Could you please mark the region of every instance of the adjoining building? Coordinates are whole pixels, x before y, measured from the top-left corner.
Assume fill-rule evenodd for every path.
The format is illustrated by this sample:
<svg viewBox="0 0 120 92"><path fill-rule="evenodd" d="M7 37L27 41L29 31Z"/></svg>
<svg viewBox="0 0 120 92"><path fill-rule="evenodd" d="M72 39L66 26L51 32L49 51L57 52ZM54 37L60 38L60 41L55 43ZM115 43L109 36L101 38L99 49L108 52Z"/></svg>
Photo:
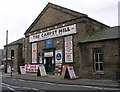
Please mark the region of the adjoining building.
<svg viewBox="0 0 120 92"><path fill-rule="evenodd" d="M18 72L19 71L19 67L20 65L24 65L25 61L24 63L25 59L24 61L24 51L25 53L24 48L24 39L26 38L21 38L7 45L7 67L11 66L12 63L13 71L17 71ZM4 58L4 64L6 68L6 54ZM5 55L6 53L6 44L4 47Z"/></svg>
<svg viewBox="0 0 120 92"><path fill-rule="evenodd" d="M2 65L3 53L3 49L0 49L0 65Z"/></svg>
<svg viewBox="0 0 120 92"><path fill-rule="evenodd" d="M48 4L38 16L35 20L26 31L24 34L25 34L25 63L29 65L33 65L44 64L46 69L47 74L48 73L54 73L55 69L58 64L63 65L70 65L74 66L76 75L79 75L80 77L91 78L100 78L98 77L110 78L110 76L115 75L115 71L111 71L114 72L110 74L111 68L115 69L116 65L115 62L114 64L114 68L111 64L116 61L117 56L113 56L113 59L109 60L111 58L109 54L112 49L115 49L114 52L117 55L116 49L119 48L115 44L116 48L112 46L112 43L112 42L116 44L117 44L117 40L116 42L112 40L111 41L111 42L108 41L103 43L100 39L100 42L95 41L90 44L83 42L89 40L89 37L94 37L94 34L100 33L104 31L101 30L105 30L105 33L109 31L104 29L111 29L110 27L91 18L86 15L60 6L50 3L48 3ZM101 66L104 71L105 68L105 72L96 72L99 66L98 67L95 60L93 63L93 60L92 50L97 51L93 53L95 55L101 50L97 49L97 46L100 47L102 46L106 48L110 43L111 47L108 47L109 50L106 50L108 54L105 59L107 60L107 63L104 59L105 64L103 67ZM102 56L101 51L99 55L101 58ZM97 69L96 70L96 71L93 70ZM102 35L101 38L102 40ZM89 47L88 49L86 48ZM99 58L94 58L97 59Z"/></svg>
<svg viewBox="0 0 120 92"><path fill-rule="evenodd" d="M118 33L120 32L119 28L120 28L120 26L118 27L114 27L101 29L101 30L88 37L87 37L83 40L79 41L80 54L81 62L81 71L80 73L81 77L88 78L92 78L111 79L115 79L113 80L120 78L120 52L119 54L120 46L120 35Z"/></svg>

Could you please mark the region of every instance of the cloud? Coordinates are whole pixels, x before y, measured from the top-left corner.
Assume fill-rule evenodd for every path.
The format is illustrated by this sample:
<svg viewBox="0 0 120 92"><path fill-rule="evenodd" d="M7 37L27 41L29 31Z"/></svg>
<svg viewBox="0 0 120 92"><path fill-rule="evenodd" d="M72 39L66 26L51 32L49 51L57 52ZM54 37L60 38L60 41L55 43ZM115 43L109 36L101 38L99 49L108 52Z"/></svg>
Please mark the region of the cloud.
<svg viewBox="0 0 120 92"><path fill-rule="evenodd" d="M0 0L0 30L1 32L0 37L2 44L0 44L0 48L3 48L3 45L5 45L6 41L5 42L6 36L6 30L10 31L9 32L9 43L20 38L24 36L24 33L31 24L42 10L44 9L48 2L50 2L54 4L56 4L63 7L86 14L90 17L101 22L106 24L110 26L116 26L118 22L117 23L118 17L117 19L118 13L118 1L120 0Z"/></svg>

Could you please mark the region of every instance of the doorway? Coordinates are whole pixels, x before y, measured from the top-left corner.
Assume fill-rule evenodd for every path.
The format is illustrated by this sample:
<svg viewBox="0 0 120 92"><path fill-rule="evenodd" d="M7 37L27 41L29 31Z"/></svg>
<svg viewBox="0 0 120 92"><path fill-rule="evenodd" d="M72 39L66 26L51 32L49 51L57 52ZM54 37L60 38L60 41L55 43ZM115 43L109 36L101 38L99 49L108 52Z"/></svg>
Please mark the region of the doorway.
<svg viewBox="0 0 120 92"><path fill-rule="evenodd" d="M52 72L52 57L46 57L46 72L48 73Z"/></svg>

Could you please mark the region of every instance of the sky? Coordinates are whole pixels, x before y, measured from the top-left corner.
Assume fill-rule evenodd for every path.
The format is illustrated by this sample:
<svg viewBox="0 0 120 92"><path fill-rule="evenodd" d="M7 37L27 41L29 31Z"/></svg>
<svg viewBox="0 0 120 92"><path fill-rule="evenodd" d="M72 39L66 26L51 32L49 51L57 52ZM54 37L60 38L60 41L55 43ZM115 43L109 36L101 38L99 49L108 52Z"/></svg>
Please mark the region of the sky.
<svg viewBox="0 0 120 92"><path fill-rule="evenodd" d="M113 27L114 26L118 26L118 3L120 0L0 0L0 49L3 49L5 44L6 44L6 32L8 29L8 43L10 43L23 37L25 32L35 19L41 12L49 2L66 8L85 14L87 14L89 18L90 17L109 26Z"/></svg>

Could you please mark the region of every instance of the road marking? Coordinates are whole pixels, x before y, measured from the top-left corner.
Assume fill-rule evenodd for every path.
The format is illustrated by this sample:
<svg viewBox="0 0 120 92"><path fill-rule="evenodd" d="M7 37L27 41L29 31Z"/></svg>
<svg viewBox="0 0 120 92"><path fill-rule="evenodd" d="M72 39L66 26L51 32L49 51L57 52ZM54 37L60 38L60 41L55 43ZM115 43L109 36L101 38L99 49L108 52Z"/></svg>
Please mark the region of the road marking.
<svg viewBox="0 0 120 92"><path fill-rule="evenodd" d="M38 90L40 89L32 88L32 90Z"/></svg>
<svg viewBox="0 0 120 92"><path fill-rule="evenodd" d="M55 83L43 82L44 84L53 85L57 85Z"/></svg>
<svg viewBox="0 0 120 92"><path fill-rule="evenodd" d="M28 89L33 89L28 87L23 87L21 88Z"/></svg>
<svg viewBox="0 0 120 92"><path fill-rule="evenodd" d="M18 79L20 81L24 81L26 80Z"/></svg>
<svg viewBox="0 0 120 92"><path fill-rule="evenodd" d="M10 85L9 84L1 83L1 84L9 87Z"/></svg>
<svg viewBox="0 0 120 92"><path fill-rule="evenodd" d="M16 91L12 88L10 87L6 87L9 89L13 91Z"/></svg>
<svg viewBox="0 0 120 92"><path fill-rule="evenodd" d="M10 86L13 88L20 88L22 87L16 86Z"/></svg>
<svg viewBox="0 0 120 92"><path fill-rule="evenodd" d="M15 80L17 79L13 79L11 80Z"/></svg>
<svg viewBox="0 0 120 92"><path fill-rule="evenodd" d="M65 86L69 86L70 88L70 86L74 87L72 86L77 87L83 87L93 89L94 89L107 90L120 90L119 88L108 88L100 87L92 86L88 86L76 85L72 85L62 84L58 84L56 85Z"/></svg>
<svg viewBox="0 0 120 92"><path fill-rule="evenodd" d="M119 88L102 88L105 90L120 90Z"/></svg>

